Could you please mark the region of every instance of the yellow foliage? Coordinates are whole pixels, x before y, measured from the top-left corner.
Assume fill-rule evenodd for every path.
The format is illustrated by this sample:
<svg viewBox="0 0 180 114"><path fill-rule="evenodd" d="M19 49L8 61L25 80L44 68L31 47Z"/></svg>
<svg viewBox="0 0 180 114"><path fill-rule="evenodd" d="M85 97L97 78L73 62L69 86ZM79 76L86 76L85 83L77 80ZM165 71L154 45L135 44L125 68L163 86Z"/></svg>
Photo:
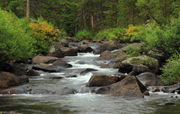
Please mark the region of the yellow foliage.
<svg viewBox="0 0 180 114"><path fill-rule="evenodd" d="M33 35L38 36L44 39L44 40L48 40L50 42L57 40L59 37L61 32L60 31L60 30L55 28L51 25L46 22L40 22L36 23L30 23L29 26L32 30Z"/></svg>
<svg viewBox="0 0 180 114"><path fill-rule="evenodd" d="M125 35L128 36L133 36L136 32L138 28L139 27L133 26L129 26L125 31Z"/></svg>

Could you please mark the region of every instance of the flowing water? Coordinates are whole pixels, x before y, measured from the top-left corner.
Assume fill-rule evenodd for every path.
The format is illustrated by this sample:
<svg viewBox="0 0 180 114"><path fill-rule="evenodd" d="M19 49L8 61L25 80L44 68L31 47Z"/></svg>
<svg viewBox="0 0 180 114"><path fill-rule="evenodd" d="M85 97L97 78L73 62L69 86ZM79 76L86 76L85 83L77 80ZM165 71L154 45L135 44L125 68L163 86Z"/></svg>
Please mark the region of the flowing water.
<svg viewBox="0 0 180 114"><path fill-rule="evenodd" d="M12 111L21 113L26 114L155 114L153 113L162 114L180 114L180 99L175 97L177 95L171 94L167 94L159 92L160 93L151 93L151 95L146 97L142 99L126 99L119 97L114 97L106 95L101 95L90 93L90 89L85 86L85 85L93 74L93 73L100 74L117 74L119 70L115 69L108 69L100 68L100 64L108 61L101 61L97 59L100 55L95 55L91 53L86 53L84 54L82 53L75 57L65 57L64 60L74 66L69 68L62 72L58 73L42 73L41 76L33 77L30 79L30 83L19 87L23 88L32 87L37 87L33 92L37 94L30 94L8 95L0 95L0 112L5 111ZM62 88L70 88L77 91L75 94L64 95L60 95ZM91 72L81 75L79 73L87 68L93 68L99 71ZM66 77L62 79L56 80L49 79L53 76L57 76ZM77 77L66 78L67 75L77 75ZM167 103L172 103L176 103L172 105L164 105Z"/></svg>

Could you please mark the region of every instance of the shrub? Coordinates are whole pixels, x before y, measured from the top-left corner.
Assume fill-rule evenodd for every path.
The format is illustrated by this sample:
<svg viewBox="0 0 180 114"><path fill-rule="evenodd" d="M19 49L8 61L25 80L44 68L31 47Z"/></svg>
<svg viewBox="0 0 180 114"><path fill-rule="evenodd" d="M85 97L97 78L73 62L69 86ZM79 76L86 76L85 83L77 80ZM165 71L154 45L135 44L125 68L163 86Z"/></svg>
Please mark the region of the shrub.
<svg viewBox="0 0 180 114"><path fill-rule="evenodd" d="M139 26L129 25L128 28L125 29L123 35L123 36L120 40L124 42L136 42L140 40L136 38L137 34L139 33L139 29L140 27Z"/></svg>
<svg viewBox="0 0 180 114"><path fill-rule="evenodd" d="M121 38L123 31L123 29L121 28L109 28L111 29L106 29L102 31L101 31L98 33L97 34L95 37L95 40L117 40Z"/></svg>
<svg viewBox="0 0 180 114"><path fill-rule="evenodd" d="M48 50L50 45L55 41L57 41L61 36L61 32L60 30L55 28L55 27L44 20L42 19L38 19L37 22L31 23L29 25L30 28L32 33L32 37L34 37L35 38L37 42L36 41L36 46L38 50L37 49L37 53L47 53Z"/></svg>
<svg viewBox="0 0 180 114"><path fill-rule="evenodd" d="M130 44L122 48L123 51L127 54L133 56L140 56L142 53L143 52L145 51L144 44L142 43L134 43Z"/></svg>
<svg viewBox="0 0 180 114"><path fill-rule="evenodd" d="M163 73L161 78L164 83L168 84L177 83L175 82L180 82L180 54L176 54L169 59L167 64L163 66L165 67L162 68Z"/></svg>
<svg viewBox="0 0 180 114"><path fill-rule="evenodd" d="M151 49L155 48L167 54L168 57L174 53L180 52L180 46L179 48L180 42L180 21L179 19L175 19L169 24L164 26L160 26L156 24L152 23L148 24L145 26L141 26L138 30L136 34L132 37L131 36L131 41L136 40L142 41L145 42L148 48Z"/></svg>
<svg viewBox="0 0 180 114"><path fill-rule="evenodd" d="M87 30L80 30L82 31L78 31L75 36L76 38L81 40L86 39L92 39L93 36L91 32Z"/></svg>
<svg viewBox="0 0 180 114"><path fill-rule="evenodd" d="M30 57L34 54L35 49L34 49L33 45L35 42L35 40L29 35L31 34L27 32L27 28L28 29L26 25L27 25L28 21L24 19L20 19L15 16L14 14L4 11L0 9L0 46L0 61L15 60L21 60L26 59Z"/></svg>

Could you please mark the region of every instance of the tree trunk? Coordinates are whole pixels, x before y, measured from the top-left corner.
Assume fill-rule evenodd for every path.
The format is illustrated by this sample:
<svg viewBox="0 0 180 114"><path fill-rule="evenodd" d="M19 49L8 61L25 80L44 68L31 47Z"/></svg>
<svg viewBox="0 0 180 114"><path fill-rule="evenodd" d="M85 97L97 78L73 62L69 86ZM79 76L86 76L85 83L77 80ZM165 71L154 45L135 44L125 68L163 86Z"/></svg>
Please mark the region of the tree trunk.
<svg viewBox="0 0 180 114"><path fill-rule="evenodd" d="M26 0L26 18L29 18L30 16L30 0Z"/></svg>

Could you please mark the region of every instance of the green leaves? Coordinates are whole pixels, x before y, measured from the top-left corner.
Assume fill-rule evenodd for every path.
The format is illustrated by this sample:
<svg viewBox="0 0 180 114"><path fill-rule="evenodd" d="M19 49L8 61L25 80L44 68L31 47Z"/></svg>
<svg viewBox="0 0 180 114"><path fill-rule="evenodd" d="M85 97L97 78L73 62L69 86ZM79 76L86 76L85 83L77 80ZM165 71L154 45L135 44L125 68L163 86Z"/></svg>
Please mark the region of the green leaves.
<svg viewBox="0 0 180 114"><path fill-rule="evenodd" d="M161 78L164 83L168 84L177 83L175 82L180 82L180 69L179 71L180 67L180 54L175 54L174 56L169 59L167 64L162 68L163 73Z"/></svg>
<svg viewBox="0 0 180 114"><path fill-rule="evenodd" d="M93 36L91 32L87 30L82 30L78 32L77 32L75 36L77 38L81 40L86 39L92 39Z"/></svg>
<svg viewBox="0 0 180 114"><path fill-rule="evenodd" d="M28 20L23 19L19 19L14 15L5 11L4 11L0 9L0 42L1 40L0 47L0 55L3 55L1 56L0 57L0 61L11 60L19 60L26 59L32 56L34 52L34 48L33 45L35 42L31 36L30 35L26 30L27 30L27 26L25 26L27 21Z"/></svg>

